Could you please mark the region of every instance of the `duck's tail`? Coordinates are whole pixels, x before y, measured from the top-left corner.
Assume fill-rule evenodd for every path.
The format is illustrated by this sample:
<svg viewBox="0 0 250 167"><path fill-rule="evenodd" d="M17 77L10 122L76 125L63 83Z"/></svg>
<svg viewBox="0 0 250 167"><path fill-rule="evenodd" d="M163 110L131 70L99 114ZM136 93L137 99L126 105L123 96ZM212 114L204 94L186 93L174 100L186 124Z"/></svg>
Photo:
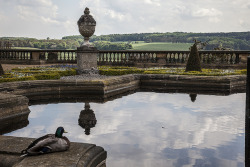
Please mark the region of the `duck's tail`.
<svg viewBox="0 0 250 167"><path fill-rule="evenodd" d="M21 153L22 155L19 157L24 157L28 155L28 154L27 150L22 150Z"/></svg>

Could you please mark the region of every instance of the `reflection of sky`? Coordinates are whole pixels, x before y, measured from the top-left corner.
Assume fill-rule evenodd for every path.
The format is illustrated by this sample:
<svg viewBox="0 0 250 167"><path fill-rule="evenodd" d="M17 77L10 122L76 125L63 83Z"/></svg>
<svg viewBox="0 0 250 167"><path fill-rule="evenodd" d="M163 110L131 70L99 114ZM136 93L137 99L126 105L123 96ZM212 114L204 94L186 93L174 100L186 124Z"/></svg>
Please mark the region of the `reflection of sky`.
<svg viewBox="0 0 250 167"><path fill-rule="evenodd" d="M80 112L84 107L84 103L68 103L41 105L30 106L31 112L29 116L30 123L27 127L5 135L32 137L38 137L48 133L54 132L57 127L63 125L69 133L65 135L72 141L94 143L103 147L107 150L108 154L107 166L143 166L147 167L156 166L187 166L236 167L244 166L244 135L245 93L226 96L218 96L198 95L195 103L191 102L189 95L184 94L149 93L139 92L134 94L102 104L90 103L91 109L93 109L97 119L97 123L95 127L91 129L91 134L86 136L83 129L78 125L78 119Z"/></svg>

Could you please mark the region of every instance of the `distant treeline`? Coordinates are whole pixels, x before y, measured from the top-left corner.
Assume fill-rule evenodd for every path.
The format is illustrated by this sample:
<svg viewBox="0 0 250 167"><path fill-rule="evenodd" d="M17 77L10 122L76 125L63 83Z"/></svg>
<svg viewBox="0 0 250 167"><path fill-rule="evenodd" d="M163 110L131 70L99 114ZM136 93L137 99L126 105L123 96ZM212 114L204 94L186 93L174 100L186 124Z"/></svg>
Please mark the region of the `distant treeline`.
<svg viewBox="0 0 250 167"><path fill-rule="evenodd" d="M100 50L124 50L132 48L131 42L142 41L149 43L154 42L184 43L193 43L195 39L204 42L208 42L205 48L207 50L212 50L215 48L224 48L234 50L250 50L250 32L241 32L219 33L197 33L175 32L171 33L144 33L122 34L117 34L103 35L97 36L95 35L90 38L90 42L92 42ZM4 37L0 38L0 48L3 48L5 43L10 43L14 47L29 47L43 49L75 49L80 46L83 41L83 37L80 35L76 35L72 36L66 36L61 39L50 39L49 37L46 39L40 40L33 38L27 38L19 37L21 38L11 37Z"/></svg>
<svg viewBox="0 0 250 167"><path fill-rule="evenodd" d="M80 45L83 41L83 38L79 39L52 39L48 38L46 39L40 40L33 38L14 37L4 37L0 38L0 47L4 48L6 43L10 43L12 48L15 47L28 47L42 49L75 49L80 46Z"/></svg>
<svg viewBox="0 0 250 167"><path fill-rule="evenodd" d="M0 48L7 48L24 47L28 47L42 49L75 49L80 46L83 42L83 37L81 36L73 36L68 38L64 38L60 40L56 39L51 39L47 38L46 40L40 40L33 38L27 38L19 37L21 38L11 37L6 37L0 38ZM92 44L95 46L100 50L124 50L131 49L132 45L128 43L112 43L108 41L96 41Z"/></svg>
<svg viewBox="0 0 250 167"><path fill-rule="evenodd" d="M98 41L108 41L112 42L125 41L142 41L150 43L151 42L160 42L181 43L193 43L194 38L195 39L204 42L208 42L205 49L208 50L212 50L222 45L223 48L229 48L235 50L250 50L250 32L241 32L219 33L193 33L179 32L175 32L171 33L167 32L168 33L144 33L122 34L115 34L105 35L95 36L91 37L91 42ZM81 37L82 36L65 36L67 37L63 37L63 39L77 39Z"/></svg>
<svg viewBox="0 0 250 167"><path fill-rule="evenodd" d="M97 47L98 50L125 50L132 49L132 45L129 43L114 43L107 41L97 41L93 42L93 44L96 48Z"/></svg>

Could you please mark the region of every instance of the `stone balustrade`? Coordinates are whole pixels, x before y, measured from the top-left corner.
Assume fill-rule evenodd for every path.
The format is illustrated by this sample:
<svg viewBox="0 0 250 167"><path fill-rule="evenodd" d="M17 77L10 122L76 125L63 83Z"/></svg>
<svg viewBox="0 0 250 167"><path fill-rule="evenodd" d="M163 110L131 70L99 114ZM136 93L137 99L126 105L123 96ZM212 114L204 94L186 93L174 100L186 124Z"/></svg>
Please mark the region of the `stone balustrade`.
<svg viewBox="0 0 250 167"><path fill-rule="evenodd" d="M98 65L128 66L147 67L157 67L161 66L170 67L176 67L183 66L186 64L190 51L146 51L124 50L120 51L99 51L98 55L97 60ZM63 63L67 64L72 63L76 63L77 60L76 55L76 50L35 50L5 49L0 49L0 59L2 64L44 64ZM246 68L246 62L247 58L250 54L250 51L223 51L207 50L199 51L201 60L202 67L219 68Z"/></svg>

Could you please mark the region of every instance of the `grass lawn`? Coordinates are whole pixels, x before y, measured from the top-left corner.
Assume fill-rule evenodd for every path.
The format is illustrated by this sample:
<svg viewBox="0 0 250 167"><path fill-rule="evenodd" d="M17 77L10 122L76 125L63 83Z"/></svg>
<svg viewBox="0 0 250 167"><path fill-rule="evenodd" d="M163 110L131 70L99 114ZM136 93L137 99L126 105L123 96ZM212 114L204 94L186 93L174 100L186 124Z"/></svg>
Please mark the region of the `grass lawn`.
<svg viewBox="0 0 250 167"><path fill-rule="evenodd" d="M191 43L174 43L158 42L154 42L150 43L133 43L133 45L132 43L133 49L130 50L152 50L165 51L169 50L170 51L176 50L181 51L188 51L190 47L193 44Z"/></svg>

